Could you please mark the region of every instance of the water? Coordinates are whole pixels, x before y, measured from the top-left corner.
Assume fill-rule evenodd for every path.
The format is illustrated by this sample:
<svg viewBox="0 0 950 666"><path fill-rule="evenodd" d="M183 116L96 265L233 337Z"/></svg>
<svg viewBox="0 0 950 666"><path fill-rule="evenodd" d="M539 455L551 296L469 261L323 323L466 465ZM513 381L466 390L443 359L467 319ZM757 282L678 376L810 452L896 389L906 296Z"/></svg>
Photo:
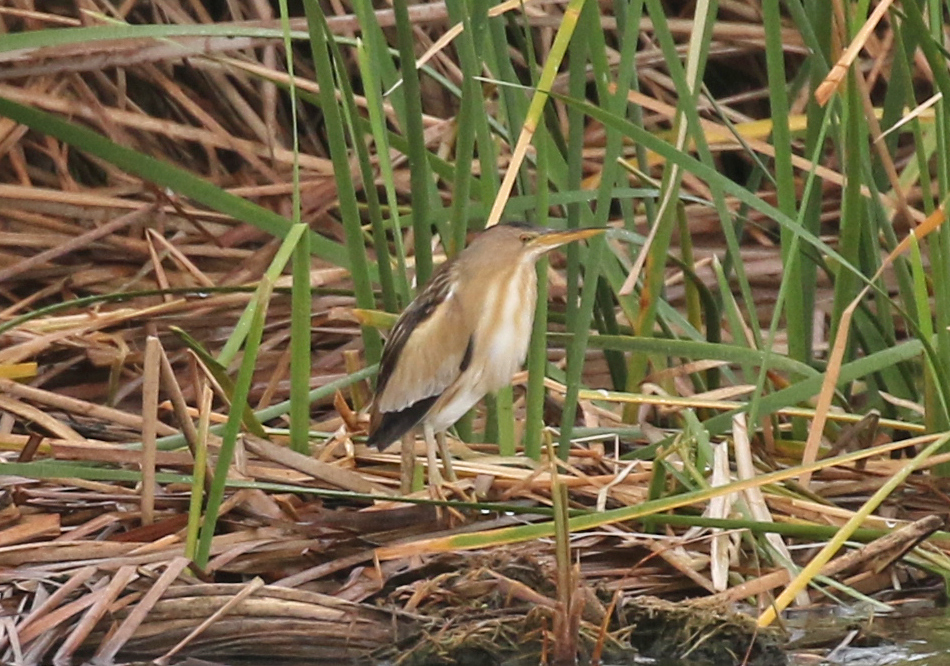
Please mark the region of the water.
<svg viewBox="0 0 950 666"><path fill-rule="evenodd" d="M876 617L871 621L857 621L850 632L845 629L846 639L828 654L827 650L794 650L789 662L794 666L815 666L819 664L831 666L950 666L950 613L945 608L926 615L897 617ZM826 617L820 620L829 630L836 622ZM808 635L811 621L806 621L798 629ZM837 636L843 635L839 624ZM824 659L816 658L819 654L825 655ZM838 619L839 623L846 624L846 620Z"/></svg>

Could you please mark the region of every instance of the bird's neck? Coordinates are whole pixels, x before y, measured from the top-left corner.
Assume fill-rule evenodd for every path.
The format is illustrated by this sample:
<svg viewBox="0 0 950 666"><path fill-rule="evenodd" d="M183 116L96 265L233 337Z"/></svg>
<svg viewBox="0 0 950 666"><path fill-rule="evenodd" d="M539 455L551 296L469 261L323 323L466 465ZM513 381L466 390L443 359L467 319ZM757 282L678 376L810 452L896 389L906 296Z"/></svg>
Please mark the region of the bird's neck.
<svg viewBox="0 0 950 666"><path fill-rule="evenodd" d="M493 360L485 371L494 376L487 382L490 390L494 391L510 382L512 374L520 368L525 358L530 337L537 296L537 281L534 263L519 262L504 279L494 279L487 281L482 308L476 315L478 321L475 336L475 344L484 354L484 358Z"/></svg>

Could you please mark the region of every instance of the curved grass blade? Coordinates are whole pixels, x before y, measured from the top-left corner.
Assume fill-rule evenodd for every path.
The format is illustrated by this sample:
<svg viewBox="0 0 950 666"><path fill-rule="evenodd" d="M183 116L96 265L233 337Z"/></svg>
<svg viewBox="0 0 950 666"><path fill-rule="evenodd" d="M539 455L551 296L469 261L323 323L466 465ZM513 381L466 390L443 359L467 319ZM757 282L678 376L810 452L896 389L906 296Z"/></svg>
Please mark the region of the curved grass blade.
<svg viewBox="0 0 950 666"><path fill-rule="evenodd" d="M244 349L244 357L235 383L231 409L222 434L222 439L211 487L208 494L204 518L196 552L195 563L201 570L207 566L219 510L224 496L225 486L242 420L242 415L248 406L247 400L251 386L259 348L263 333L272 284L266 276L262 279L257 296L257 305L254 309L254 315Z"/></svg>
<svg viewBox="0 0 950 666"><path fill-rule="evenodd" d="M6 117L98 157L133 175L189 198L280 238L285 238L293 225L286 218L242 198L231 194L188 171L122 146L90 130L40 110L0 97L0 116ZM346 253L341 245L310 231L313 253L335 265L350 268Z"/></svg>

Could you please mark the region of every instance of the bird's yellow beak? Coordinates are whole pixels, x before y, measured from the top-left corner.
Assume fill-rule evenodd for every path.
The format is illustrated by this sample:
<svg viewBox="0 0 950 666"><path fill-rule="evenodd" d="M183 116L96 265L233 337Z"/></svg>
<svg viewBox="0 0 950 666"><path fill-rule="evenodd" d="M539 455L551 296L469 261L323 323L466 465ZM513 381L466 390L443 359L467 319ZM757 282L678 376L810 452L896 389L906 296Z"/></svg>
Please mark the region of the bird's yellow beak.
<svg viewBox="0 0 950 666"><path fill-rule="evenodd" d="M567 230L562 231L558 230L544 232L531 241L532 244L549 250L573 241L580 240L592 237L606 231L607 228L587 228Z"/></svg>

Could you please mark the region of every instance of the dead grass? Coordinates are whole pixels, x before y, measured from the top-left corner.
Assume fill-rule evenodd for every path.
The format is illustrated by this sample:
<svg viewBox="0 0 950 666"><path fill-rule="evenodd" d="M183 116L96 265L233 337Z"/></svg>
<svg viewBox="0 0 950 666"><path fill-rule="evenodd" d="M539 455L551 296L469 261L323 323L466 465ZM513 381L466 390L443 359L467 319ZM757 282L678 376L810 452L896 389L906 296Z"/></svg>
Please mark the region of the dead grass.
<svg viewBox="0 0 950 666"><path fill-rule="evenodd" d="M225 501L208 569L196 573L182 556L194 453L185 448L156 451L157 493L143 508L140 449L126 447L153 426L158 437L173 436L199 419L201 387L210 381L172 327L180 327L207 349L221 349L278 246L260 230L157 191L106 163L0 118L0 370L36 362L36 374L23 384L0 378L0 447L3 462L34 463L29 476L3 476L0 519L1 660L28 663L82 656L112 657L321 658L328 662L402 653L417 659L526 642L545 651L557 612L553 549L544 541L471 553L422 555L421 539L539 520L541 515L486 515L465 508L450 512L396 502L399 453L370 451L360 442L362 416L333 406L333 393L313 405L313 457L288 452L281 434L243 440L232 474L242 484ZM190 169L199 177L289 217L292 156L287 99L271 81L286 80L275 41L250 38L184 38L126 43L96 42L0 55L0 95L66 116L123 145ZM576 536L584 647L620 649L647 616L680 612L645 595L671 600L708 596L723 604L757 599L761 605L790 578L786 568L762 559L738 533L628 521ZM656 462L620 460L619 454L648 443L674 422L678 407L643 406L640 437L609 437L576 445L567 464L498 459L492 445L456 446L457 498L477 497L528 509L549 507L554 476L568 485L574 508L635 506L651 498ZM768 488L757 501L776 522L837 526L905 462L877 456L862 469L838 467L819 474L809 494ZM361 349L349 273L316 258L312 268L313 389L348 376L347 355ZM904 536L824 571L867 595L901 588L914 597L950 549L947 537L929 542L911 566L898 559L940 527L926 520ZM303 219L325 237L343 241L332 169L324 147L319 113L304 104L300 120ZM261 410L288 398L289 282L277 285L249 401ZM711 55L727 76L760 53L764 40L755 3L723 3L724 18L715 28ZM267 3L233 2L229 18L207 16L202 4L160 1L122 4L125 19L277 26ZM783 267L773 227L752 215L742 253L767 324ZM946 512L945 484L917 474L864 526L888 530ZM646 42L639 56L648 127L667 128L676 98L656 46ZM75 5L55 13L25 0L0 9L4 32L101 22ZM711 257L722 249L718 220L711 209L697 204L686 206L698 274L712 286ZM154 414L142 412L146 336L157 335L176 381L161 385L162 400ZM454 101L434 87L424 92L429 147L436 152L452 151ZM718 99L737 123L768 118L762 75ZM421 53L446 27L445 7L436 3L412 7ZM545 46L561 19L562 3L537 2L526 15ZM584 426L610 429L620 425L619 404L582 402ZM840 205L838 165L829 164L823 222L833 235ZM779 467L797 454L767 440L750 443L758 465ZM594 178L601 168L603 129L589 126L584 175ZM589 388L610 387L604 356L591 351L584 377ZM684 375L651 377L643 391L669 384L698 401ZM331 2L338 15L330 24L343 35L358 28L347 7ZM447 53L439 52L431 65L456 82L460 75ZM670 271L668 300L683 306L682 273ZM115 472L86 479L68 476L68 463ZM229 409L219 389L206 418L220 424ZM359 382L342 393L350 405L364 405L368 387ZM408 168L397 162L397 193L408 201ZM733 574L725 589L709 570L717 562ZM804 48L791 29L785 41L790 61ZM707 186L687 176L685 191L705 198ZM673 34L686 41L690 23L672 19ZM754 629L745 625L729 649L753 639ZM675 618L694 640L707 631ZM664 464L688 476L674 451ZM297 73L305 83L314 79L302 58ZM819 297L819 311L830 311L830 291ZM367 497L346 499L325 491L350 491ZM869 52L881 52L880 37L872 35ZM381 546L404 556L377 558ZM793 559L807 561L809 549L797 548ZM563 394L552 384L552 410ZM733 626L734 619L723 615L716 626ZM736 149L725 137L716 149ZM287 427L279 416L268 427Z"/></svg>

